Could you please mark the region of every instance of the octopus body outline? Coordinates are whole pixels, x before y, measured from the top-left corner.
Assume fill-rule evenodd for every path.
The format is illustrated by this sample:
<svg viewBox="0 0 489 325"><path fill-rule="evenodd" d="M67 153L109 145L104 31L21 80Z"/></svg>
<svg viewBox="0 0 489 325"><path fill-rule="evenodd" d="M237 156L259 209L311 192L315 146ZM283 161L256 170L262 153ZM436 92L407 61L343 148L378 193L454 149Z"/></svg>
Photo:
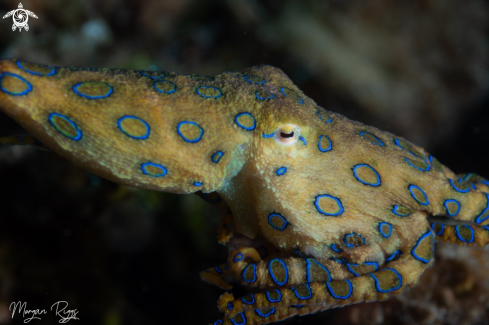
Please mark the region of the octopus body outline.
<svg viewBox="0 0 489 325"><path fill-rule="evenodd" d="M221 296L217 304L225 316L215 324L266 324L290 317L367 300L382 300L417 284L422 273L432 265L435 240L454 244L483 247L489 240L489 181L475 174L456 175L421 148L389 133L350 120L336 113L324 110L297 88L281 70L270 66L256 66L239 73L226 73L201 79L165 72L156 82L147 71L99 71L52 67L14 60L0 60L0 108L30 132L29 136L0 138L0 143L19 144L25 143L51 149L98 175L122 184L148 189L179 193L197 193L223 211L223 219L217 240L230 250L227 263L202 271L201 279L229 291L234 281L261 291L235 300L229 292ZM37 105L40 99L49 100L42 91L48 86L66 95L50 105ZM131 102L142 97L149 99L147 108L137 109ZM244 237L250 245L239 244Z"/></svg>

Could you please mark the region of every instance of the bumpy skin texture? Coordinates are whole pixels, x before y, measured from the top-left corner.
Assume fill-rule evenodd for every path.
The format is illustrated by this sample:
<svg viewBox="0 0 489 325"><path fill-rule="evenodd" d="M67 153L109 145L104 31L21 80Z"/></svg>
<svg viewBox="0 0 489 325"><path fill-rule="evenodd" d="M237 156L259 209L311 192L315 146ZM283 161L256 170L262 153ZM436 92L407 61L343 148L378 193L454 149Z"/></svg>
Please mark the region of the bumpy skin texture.
<svg viewBox="0 0 489 325"><path fill-rule="evenodd" d="M456 175L423 150L403 139L325 110L301 92L281 70L270 66L256 66L239 73L228 72L213 76L182 75L165 72L81 69L44 66L15 60L1 60L0 65L0 107L35 137L0 139L5 144L29 144L49 148L96 174L116 182L136 187L178 193L197 193L222 209L224 217L218 238L221 243L227 243L230 251L227 263L202 272L202 279L229 290L232 282L262 288L261 292L238 299L226 292L217 303L226 316L215 324L263 324L353 303L384 299L416 284L423 271L433 263L434 238L456 244L485 246L489 237L489 182L474 174Z"/></svg>

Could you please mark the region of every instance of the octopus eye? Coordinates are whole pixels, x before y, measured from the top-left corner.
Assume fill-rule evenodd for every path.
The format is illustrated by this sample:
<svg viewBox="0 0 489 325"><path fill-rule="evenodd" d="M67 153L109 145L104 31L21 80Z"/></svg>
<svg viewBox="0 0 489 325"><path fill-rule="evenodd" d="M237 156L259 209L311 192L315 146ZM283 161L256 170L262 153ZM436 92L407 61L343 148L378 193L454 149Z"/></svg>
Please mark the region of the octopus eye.
<svg viewBox="0 0 489 325"><path fill-rule="evenodd" d="M279 136L282 138L290 138L294 136L294 132L292 131L293 132L287 133L281 132Z"/></svg>
<svg viewBox="0 0 489 325"><path fill-rule="evenodd" d="M279 143L283 145L291 145L296 143L299 138L300 134L300 130L298 126L293 124L287 124L280 126L277 130L275 134L275 140Z"/></svg>

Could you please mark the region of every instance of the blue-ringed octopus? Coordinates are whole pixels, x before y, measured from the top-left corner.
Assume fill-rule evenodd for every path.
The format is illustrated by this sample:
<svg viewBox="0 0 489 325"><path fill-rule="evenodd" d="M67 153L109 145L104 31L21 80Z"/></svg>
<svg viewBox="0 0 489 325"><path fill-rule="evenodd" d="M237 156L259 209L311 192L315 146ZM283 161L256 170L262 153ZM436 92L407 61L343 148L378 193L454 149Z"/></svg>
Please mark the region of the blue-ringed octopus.
<svg viewBox="0 0 489 325"><path fill-rule="evenodd" d="M61 68L15 60L0 60L0 108L29 132L26 136L1 138L0 142L6 144L28 144L50 149L97 175L127 186L183 194L196 193L222 210L223 217L218 236L219 243L228 244L229 256L227 262L201 272L203 280L227 290L235 283L256 288L255 292L238 298L227 292L219 298L218 306L225 316L213 324L264 324L354 303L383 300L416 285L424 271L432 265L435 240L453 244L483 247L489 240L489 181L475 174L455 174L423 149L398 136L354 121L319 106L302 92L280 69L265 65L209 76L133 70Z"/></svg>

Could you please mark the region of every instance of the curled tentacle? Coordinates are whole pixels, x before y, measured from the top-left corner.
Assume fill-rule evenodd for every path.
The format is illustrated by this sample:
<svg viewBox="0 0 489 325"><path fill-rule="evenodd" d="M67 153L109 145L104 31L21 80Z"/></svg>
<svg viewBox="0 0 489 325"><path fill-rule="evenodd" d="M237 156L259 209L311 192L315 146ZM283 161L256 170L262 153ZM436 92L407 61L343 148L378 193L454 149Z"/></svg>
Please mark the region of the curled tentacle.
<svg viewBox="0 0 489 325"><path fill-rule="evenodd" d="M222 295L218 304L221 310L225 313L224 324L264 324L281 320L299 314L307 314L316 311L365 301L384 300L394 294L399 294L407 288L417 284L420 276L433 263L434 241L432 233L428 231L415 240L412 245L401 249L404 253L396 259L391 261L382 269L359 276L336 280L316 281L279 287L263 292L250 294L239 299L235 299L231 294Z"/></svg>
<svg viewBox="0 0 489 325"><path fill-rule="evenodd" d="M221 264L200 272L200 276L203 281L213 285L215 285L225 290L231 290L233 286L229 284L226 280L226 278L229 278L230 273L228 264Z"/></svg>
<svg viewBox="0 0 489 325"><path fill-rule="evenodd" d="M233 308L229 308L229 301L227 301L225 312L226 316L232 317L242 311L257 309L278 308L287 307L293 305L315 305L324 303L330 306L341 306L362 301L385 300L391 295L401 293L406 287L410 287L416 284L422 272L433 263L433 237L430 230L416 241L415 245L405 250L405 253L396 260L389 263L383 269L356 277L352 277L341 280L320 281L289 286L288 288L279 288L262 293L251 294L231 302Z"/></svg>
<svg viewBox="0 0 489 325"><path fill-rule="evenodd" d="M448 178L445 185L441 187L437 200L438 204L434 212L435 215L443 215L448 218L455 220L466 221L472 222L481 225L489 224L489 181L474 173L462 174L452 178Z"/></svg>
<svg viewBox="0 0 489 325"><path fill-rule="evenodd" d="M480 226L476 224L463 224L453 225L445 224L437 222L433 222L431 226L436 236L437 241L451 244L455 244L463 246L472 246L476 245L481 248L485 246L489 243L489 225L484 226Z"/></svg>
<svg viewBox="0 0 489 325"><path fill-rule="evenodd" d="M405 254L402 258L390 264L385 268L375 272L350 279L321 282L306 283L285 288L271 290L266 292L247 295L240 299L232 300L233 296L227 295L224 300L226 307L225 312L226 316L223 320L223 324L264 324L279 321L297 315L303 315L330 308L343 306L356 303L387 299L390 295L399 294L409 287L416 285L422 272L432 264L431 257L426 264L412 255ZM432 241L426 241L424 249L427 258L432 253Z"/></svg>
<svg viewBox="0 0 489 325"><path fill-rule="evenodd" d="M332 279L343 279L376 270L378 267L377 263L364 263L364 265L349 263L343 260L333 259L317 259L305 257L280 257L284 254L270 254L266 259L261 259L259 254L254 248L244 247L230 253L228 260L230 271L239 282L243 285L253 287L266 288L283 287L305 283L320 281L329 281Z"/></svg>

